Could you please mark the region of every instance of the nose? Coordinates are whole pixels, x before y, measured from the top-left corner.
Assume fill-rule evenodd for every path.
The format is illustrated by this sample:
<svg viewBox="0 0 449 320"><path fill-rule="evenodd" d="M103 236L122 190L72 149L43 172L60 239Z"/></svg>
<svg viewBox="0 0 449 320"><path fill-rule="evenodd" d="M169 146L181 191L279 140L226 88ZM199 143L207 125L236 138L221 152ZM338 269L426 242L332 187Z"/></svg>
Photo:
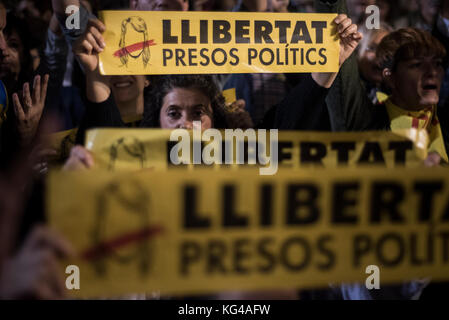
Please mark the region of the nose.
<svg viewBox="0 0 449 320"><path fill-rule="evenodd" d="M192 121L186 120L181 124L180 128L183 129L191 130L193 129L193 125Z"/></svg>

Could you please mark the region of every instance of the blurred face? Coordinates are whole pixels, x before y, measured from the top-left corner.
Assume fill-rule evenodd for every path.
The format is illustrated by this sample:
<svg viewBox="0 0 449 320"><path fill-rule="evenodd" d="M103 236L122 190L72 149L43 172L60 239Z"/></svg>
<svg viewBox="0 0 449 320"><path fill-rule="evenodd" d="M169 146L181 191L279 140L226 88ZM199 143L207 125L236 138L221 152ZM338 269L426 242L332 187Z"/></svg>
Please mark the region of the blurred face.
<svg viewBox="0 0 449 320"><path fill-rule="evenodd" d="M274 12L278 12L282 13L283 12L288 12L288 6L290 2L290 0L272 0L272 4L273 10Z"/></svg>
<svg viewBox="0 0 449 320"><path fill-rule="evenodd" d="M143 98L143 94L145 87L149 86L149 82L144 76L134 75L128 76L112 76L110 79L110 86L113 93L115 99L117 103L124 103L137 100L141 95Z"/></svg>
<svg viewBox="0 0 449 320"><path fill-rule="evenodd" d="M19 4L17 8L17 10L23 18L24 17L28 17L41 18L42 16L41 12L37 9L33 1L27 0L22 0Z"/></svg>
<svg viewBox="0 0 449 320"><path fill-rule="evenodd" d="M314 8L314 1L312 0L297 0L293 2L298 5L299 5L303 12L308 13L312 13L315 11Z"/></svg>
<svg viewBox="0 0 449 320"><path fill-rule="evenodd" d="M145 11L188 11L188 0L130 0L130 7L132 10Z"/></svg>
<svg viewBox="0 0 449 320"><path fill-rule="evenodd" d="M193 3L193 10L196 11L212 11L214 4L215 0L194 0Z"/></svg>
<svg viewBox="0 0 449 320"><path fill-rule="evenodd" d="M391 87L393 92L392 96L394 102L403 108L411 110L419 110L437 104L439 100L439 94L444 72L442 64L442 60L434 57L420 57L407 61L402 61L398 63L397 69L388 76L388 71L384 71L384 76L387 76L387 84Z"/></svg>
<svg viewBox="0 0 449 320"><path fill-rule="evenodd" d="M204 130L212 128L213 124L212 119L212 110L211 103L208 97L203 94L200 90L191 88L174 88L164 97L163 104L160 114L160 124L161 128L172 129L180 128L187 129L193 129L193 121L201 121L201 128Z"/></svg>
<svg viewBox="0 0 449 320"><path fill-rule="evenodd" d="M17 80L21 70L21 59L23 56L23 45L21 40L16 31L12 31L11 35L6 37L6 46L5 50L2 50L2 54L0 56L0 77L9 76L13 76Z"/></svg>
<svg viewBox="0 0 449 320"><path fill-rule="evenodd" d="M428 24L432 24L435 17L437 13L439 4L438 0L419 0L419 5L421 14L424 19Z"/></svg>
<svg viewBox="0 0 449 320"><path fill-rule="evenodd" d="M347 0L347 5L349 13L350 18L356 23L360 23L363 18L365 15L365 11L367 6L375 4L375 0Z"/></svg>
<svg viewBox="0 0 449 320"><path fill-rule="evenodd" d="M376 50L381 41L389 33L386 31L379 31L372 36L369 43L364 51L359 57L359 68L363 78L373 85L377 85L381 83L382 79L382 70L378 66L376 62Z"/></svg>
<svg viewBox="0 0 449 320"><path fill-rule="evenodd" d="M234 0L216 0L215 3L215 5L218 5L219 10L224 11L231 11L236 4L236 1Z"/></svg>

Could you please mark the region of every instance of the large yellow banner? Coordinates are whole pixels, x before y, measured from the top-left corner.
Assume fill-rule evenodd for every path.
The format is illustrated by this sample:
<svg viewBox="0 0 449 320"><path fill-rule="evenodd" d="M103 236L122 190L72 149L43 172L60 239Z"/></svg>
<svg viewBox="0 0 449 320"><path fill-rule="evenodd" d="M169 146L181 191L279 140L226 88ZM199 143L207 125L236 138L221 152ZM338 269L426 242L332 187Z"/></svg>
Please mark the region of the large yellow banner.
<svg viewBox="0 0 449 320"><path fill-rule="evenodd" d="M141 11L104 11L99 14L107 29L104 35L107 48L100 55L100 70L102 74L109 75L144 74L211 74L234 73L265 73L338 72L339 42L333 22L337 14L303 14L204 12L163 12Z"/></svg>
<svg viewBox="0 0 449 320"><path fill-rule="evenodd" d="M103 297L132 293L159 291L163 294L199 294L229 290L246 290L323 287L344 282L365 282L367 266L379 267L380 286L429 276L434 281L449 279L449 171L445 169L373 169L350 169L283 171L274 176L260 176L256 170L233 172L139 172L133 173L125 172L53 173L49 179L47 200L50 224L70 241L79 252L79 259L67 263L80 266L80 289L70 293L84 297Z"/></svg>
<svg viewBox="0 0 449 320"><path fill-rule="evenodd" d="M401 167L421 167L427 155L428 135L426 131L413 129L393 132L382 131L378 132L335 133L301 132L254 130L241 131L239 136L245 136L242 140L235 138L238 132L230 130L216 131L213 136L210 130L198 133L183 131L187 135L177 134L178 131L155 129L95 129L87 132L85 145L94 155L96 168L112 170L135 170L144 169L163 170L177 168L189 169L198 168L210 168L226 171L240 169L244 167L264 167L272 168L271 172L275 174L277 169L296 169L310 167L330 168L370 166L375 165L388 168ZM179 149L181 154L187 153L187 162L176 165L172 162L173 151ZM201 160L194 164L194 155L197 148ZM220 155L216 158L210 156L208 150ZM226 165L226 159L229 154L232 164ZM236 159L240 154L243 161L239 165ZM186 148L178 148L178 144L185 142ZM276 154L270 151L276 149ZM254 160L252 165L250 159Z"/></svg>

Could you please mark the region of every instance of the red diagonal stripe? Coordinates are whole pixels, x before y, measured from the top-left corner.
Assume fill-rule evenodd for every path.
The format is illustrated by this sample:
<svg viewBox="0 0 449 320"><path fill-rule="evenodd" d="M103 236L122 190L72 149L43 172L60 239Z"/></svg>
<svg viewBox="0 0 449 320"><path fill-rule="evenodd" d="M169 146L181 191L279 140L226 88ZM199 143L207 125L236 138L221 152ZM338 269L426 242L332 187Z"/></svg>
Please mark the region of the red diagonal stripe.
<svg viewBox="0 0 449 320"><path fill-rule="evenodd" d="M118 50L114 53L114 57L120 58L120 57L124 56L128 53L131 53L136 51L141 50L146 47L153 46L157 44L153 41L155 40L149 40L144 42L134 44Z"/></svg>
<svg viewBox="0 0 449 320"><path fill-rule="evenodd" d="M119 237L106 242L100 244L94 247L87 250L81 255L83 259L90 260L94 260L111 253L113 250L129 245L133 243L137 243L142 241L153 237L163 231L162 227L158 226L151 226L136 232L126 234Z"/></svg>

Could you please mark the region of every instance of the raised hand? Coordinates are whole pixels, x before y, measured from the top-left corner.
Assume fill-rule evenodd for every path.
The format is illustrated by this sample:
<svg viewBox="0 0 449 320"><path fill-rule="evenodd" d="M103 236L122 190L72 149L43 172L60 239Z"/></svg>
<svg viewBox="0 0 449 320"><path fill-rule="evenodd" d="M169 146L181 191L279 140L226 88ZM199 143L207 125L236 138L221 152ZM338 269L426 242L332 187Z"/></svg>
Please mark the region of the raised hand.
<svg viewBox="0 0 449 320"><path fill-rule="evenodd" d="M17 127L21 140L22 145L26 146L30 144L34 138L44 109L47 92L49 77L49 75L45 75L43 79L39 75L34 78L33 94L30 93L30 86L28 82L23 85L23 90L20 99L19 94L14 93L12 97L13 101L14 109L17 121Z"/></svg>
<svg viewBox="0 0 449 320"><path fill-rule="evenodd" d="M340 39L339 67L341 67L345 61L349 58L356 48L362 39L363 35L357 31L357 25L352 23L352 20L344 14L339 14L334 20L337 29L337 33ZM338 73L320 73L316 72L311 74L316 83L323 87L327 88L331 87L336 78Z"/></svg>
<svg viewBox="0 0 449 320"><path fill-rule="evenodd" d="M9 259L4 263L0 277L0 299L61 299L65 297L66 290L62 270L59 265L59 259L66 258L74 256L74 251L70 244L58 234L47 228L39 226L34 229L17 255Z"/></svg>
<svg viewBox="0 0 449 320"><path fill-rule="evenodd" d="M98 59L98 54L103 51L106 45L103 38L102 34L106 29L104 24L98 19L94 18L90 19L85 33L73 43L73 52L77 57L80 62L86 70L91 72L95 71L98 67L99 57Z"/></svg>
<svg viewBox="0 0 449 320"><path fill-rule="evenodd" d="M358 28L356 24L353 24L351 19L344 14L340 14L333 20L337 27L337 31L340 39L340 53L339 60L340 66L349 58L356 48L363 37L361 33L357 31Z"/></svg>

